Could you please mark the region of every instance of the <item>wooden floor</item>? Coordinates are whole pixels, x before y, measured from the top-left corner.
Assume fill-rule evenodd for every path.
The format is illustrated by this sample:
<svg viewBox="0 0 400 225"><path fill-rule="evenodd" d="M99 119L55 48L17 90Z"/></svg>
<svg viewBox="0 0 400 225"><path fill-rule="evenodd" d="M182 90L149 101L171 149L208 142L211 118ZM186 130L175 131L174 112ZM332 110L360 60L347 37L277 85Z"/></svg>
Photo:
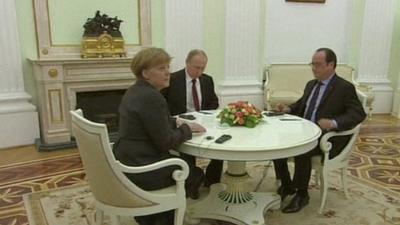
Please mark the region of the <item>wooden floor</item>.
<svg viewBox="0 0 400 225"><path fill-rule="evenodd" d="M39 160L56 157L66 155L68 155L72 153L76 153L79 151L76 149L67 149L50 152L38 152L35 145L28 145L30 146L16 147L17 148L0 149L0 167L2 166L28 162L30 161Z"/></svg>

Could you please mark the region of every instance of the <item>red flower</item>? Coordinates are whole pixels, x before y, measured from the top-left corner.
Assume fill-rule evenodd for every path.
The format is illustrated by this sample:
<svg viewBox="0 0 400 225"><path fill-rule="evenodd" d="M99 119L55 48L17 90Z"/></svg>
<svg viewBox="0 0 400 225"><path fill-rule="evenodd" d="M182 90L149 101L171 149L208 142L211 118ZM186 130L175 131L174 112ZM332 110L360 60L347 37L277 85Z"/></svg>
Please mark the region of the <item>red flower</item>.
<svg viewBox="0 0 400 225"><path fill-rule="evenodd" d="M220 122L223 123L227 123L232 126L239 125L239 126L254 127L258 124L262 117L261 115L261 111L255 107L255 106L250 103L243 101L239 101L234 103L230 103L222 110L218 116L220 118L221 118Z"/></svg>
<svg viewBox="0 0 400 225"><path fill-rule="evenodd" d="M244 115L242 112L237 112L235 113L236 117L242 118Z"/></svg>

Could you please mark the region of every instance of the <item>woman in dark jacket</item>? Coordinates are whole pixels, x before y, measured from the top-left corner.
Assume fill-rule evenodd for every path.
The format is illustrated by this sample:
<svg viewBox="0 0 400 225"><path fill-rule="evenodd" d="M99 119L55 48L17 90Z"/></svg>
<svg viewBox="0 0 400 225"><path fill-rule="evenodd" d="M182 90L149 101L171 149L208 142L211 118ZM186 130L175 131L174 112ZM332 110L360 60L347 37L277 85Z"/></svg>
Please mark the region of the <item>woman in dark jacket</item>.
<svg viewBox="0 0 400 225"><path fill-rule="evenodd" d="M119 127L119 138L114 147L114 153L116 158L122 163L131 166L143 166L176 156L170 155L169 150L175 148L185 141L192 138L192 132L203 132L206 130L201 125L194 123L183 123L174 119L170 115L166 101L160 92L161 89L169 86L170 73L169 72L169 64L172 58L163 49L157 48L147 48L137 53L133 59L131 66L132 72L136 75L137 79L136 83L127 90L121 102L119 109L120 116ZM154 190L174 185L175 181L172 178L172 172L178 168L175 166L172 166L153 171L139 174L127 174L128 178L133 181L136 185L146 190ZM135 218L140 225L155 224L173 224L173 210L169 212ZM201 169L189 164L190 171L188 179L186 181L186 186L191 188L187 192L194 188L198 188L201 184L202 179L204 175Z"/></svg>

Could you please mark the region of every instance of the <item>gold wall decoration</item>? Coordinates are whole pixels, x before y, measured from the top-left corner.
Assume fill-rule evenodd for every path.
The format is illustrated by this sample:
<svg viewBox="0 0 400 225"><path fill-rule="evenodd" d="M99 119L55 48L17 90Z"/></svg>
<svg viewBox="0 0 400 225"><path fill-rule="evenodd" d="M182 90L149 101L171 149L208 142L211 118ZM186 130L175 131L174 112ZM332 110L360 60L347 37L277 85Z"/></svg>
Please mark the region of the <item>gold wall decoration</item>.
<svg viewBox="0 0 400 225"><path fill-rule="evenodd" d="M121 37L113 37L106 32L98 37L83 37L82 44L82 58L92 58L113 57L125 57L126 55L124 48L124 39Z"/></svg>
<svg viewBox="0 0 400 225"><path fill-rule="evenodd" d="M42 54L45 55L49 54L48 53L48 49L44 48L42 50Z"/></svg>
<svg viewBox="0 0 400 225"><path fill-rule="evenodd" d="M58 72L57 69L49 69L48 74L50 77L54 78L58 76Z"/></svg>
<svg viewBox="0 0 400 225"><path fill-rule="evenodd" d="M83 36L82 45L82 58L90 58L97 57L95 58L108 57L125 57L126 55L124 48L124 40L121 32L120 31L120 25L123 21L118 19L118 17L111 18L105 14L101 15L100 11L96 11L96 15L92 18L88 18L86 22L83 27L85 28Z"/></svg>

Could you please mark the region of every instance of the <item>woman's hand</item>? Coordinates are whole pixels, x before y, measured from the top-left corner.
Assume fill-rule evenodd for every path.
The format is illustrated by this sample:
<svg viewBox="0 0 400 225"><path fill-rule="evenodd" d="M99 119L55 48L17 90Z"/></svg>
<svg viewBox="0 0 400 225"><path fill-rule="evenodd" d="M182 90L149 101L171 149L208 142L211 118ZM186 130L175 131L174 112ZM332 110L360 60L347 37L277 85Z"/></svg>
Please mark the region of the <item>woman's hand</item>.
<svg viewBox="0 0 400 225"><path fill-rule="evenodd" d="M194 133L199 133L206 132L206 129L201 125L197 123L193 122L185 122L190 128L193 134Z"/></svg>
<svg viewBox="0 0 400 225"><path fill-rule="evenodd" d="M189 122L186 120L184 120L180 118L176 118L176 123L177 127L181 126L183 124L187 124L191 130L193 134L194 133L197 133L206 132L206 129L201 125L195 122Z"/></svg>
<svg viewBox="0 0 400 225"><path fill-rule="evenodd" d="M186 122L181 119L182 118L177 117L176 120L176 126L178 127L182 125L182 124Z"/></svg>

